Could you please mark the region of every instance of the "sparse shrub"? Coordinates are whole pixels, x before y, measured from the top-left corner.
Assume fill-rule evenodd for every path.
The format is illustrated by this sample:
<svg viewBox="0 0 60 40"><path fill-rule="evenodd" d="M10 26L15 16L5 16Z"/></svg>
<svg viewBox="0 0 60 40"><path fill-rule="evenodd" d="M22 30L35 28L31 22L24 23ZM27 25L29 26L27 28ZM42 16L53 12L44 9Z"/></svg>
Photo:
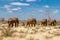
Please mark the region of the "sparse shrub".
<svg viewBox="0 0 60 40"><path fill-rule="evenodd" d="M34 40L34 38L33 37L29 37L29 38L26 39L28 40Z"/></svg>
<svg viewBox="0 0 60 40"><path fill-rule="evenodd" d="M51 38L54 36L50 34L45 36L46 39Z"/></svg>
<svg viewBox="0 0 60 40"><path fill-rule="evenodd" d="M58 27L59 28L60 30L60 27Z"/></svg>
<svg viewBox="0 0 60 40"><path fill-rule="evenodd" d="M2 36L12 36L10 35L14 32L9 30L11 29L9 28L6 29L5 27L1 27L4 28L2 30L4 35Z"/></svg>
<svg viewBox="0 0 60 40"><path fill-rule="evenodd" d="M27 36L25 35L27 34L23 33L21 35L20 33L20 38L23 38Z"/></svg>
<svg viewBox="0 0 60 40"><path fill-rule="evenodd" d="M38 40L40 39L36 39L34 40Z"/></svg>

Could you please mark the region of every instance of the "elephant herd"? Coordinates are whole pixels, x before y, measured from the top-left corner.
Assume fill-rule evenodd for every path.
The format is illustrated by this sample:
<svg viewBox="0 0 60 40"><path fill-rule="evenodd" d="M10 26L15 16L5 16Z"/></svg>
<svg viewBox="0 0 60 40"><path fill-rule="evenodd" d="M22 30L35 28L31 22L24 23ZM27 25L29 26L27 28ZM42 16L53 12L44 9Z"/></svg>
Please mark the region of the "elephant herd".
<svg viewBox="0 0 60 40"><path fill-rule="evenodd" d="M55 21L57 20L50 20L45 19L41 20L41 25L47 26L48 25L55 26L57 22Z"/></svg>
<svg viewBox="0 0 60 40"><path fill-rule="evenodd" d="M8 21L8 25L9 27L13 27L15 24L15 27L18 27L19 23L19 19L17 18L9 18ZM47 26L47 24L55 26L56 24L56 20L50 20L44 19L40 21L40 24L44 26ZM27 25L25 26L36 26L37 22L38 21L34 18L31 18L27 20L25 24Z"/></svg>

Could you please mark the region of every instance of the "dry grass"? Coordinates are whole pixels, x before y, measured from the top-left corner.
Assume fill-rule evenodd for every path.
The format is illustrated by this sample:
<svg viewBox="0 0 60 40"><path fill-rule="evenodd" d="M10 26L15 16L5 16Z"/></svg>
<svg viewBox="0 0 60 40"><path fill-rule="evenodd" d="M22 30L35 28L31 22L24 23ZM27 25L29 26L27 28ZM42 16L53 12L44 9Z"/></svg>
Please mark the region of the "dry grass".
<svg viewBox="0 0 60 40"><path fill-rule="evenodd" d="M4 24L0 25L1 26L0 29L0 39L2 40L9 40L14 39L15 40L15 37L17 37L17 39L16 40L18 39L19 40L46 40L44 39L48 40L46 39L51 40L49 39L53 40L51 39L57 36L60 36L60 25L54 26L44 26L36 25L36 27L26 27L22 26L10 28L7 27L7 24L2 25ZM11 38L8 38L9 37ZM26 37L27 37L27 38L26 39ZM4 39L4 38L5 38L6 39Z"/></svg>

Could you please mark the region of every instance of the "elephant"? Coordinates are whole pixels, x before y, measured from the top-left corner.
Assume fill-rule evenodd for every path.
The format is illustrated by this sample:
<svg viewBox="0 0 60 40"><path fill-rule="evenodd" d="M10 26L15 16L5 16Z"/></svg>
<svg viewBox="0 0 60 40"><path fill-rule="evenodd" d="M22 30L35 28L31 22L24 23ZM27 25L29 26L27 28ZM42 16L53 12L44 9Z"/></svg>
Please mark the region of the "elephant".
<svg viewBox="0 0 60 40"><path fill-rule="evenodd" d="M46 26L47 26L47 19L43 19L40 21L41 25Z"/></svg>
<svg viewBox="0 0 60 40"><path fill-rule="evenodd" d="M56 20L49 20L49 25L51 25L55 26L56 24Z"/></svg>
<svg viewBox="0 0 60 40"><path fill-rule="evenodd" d="M30 25L32 26L36 26L37 20L35 18L31 18L27 20L27 22L26 26L28 26L28 24L30 28Z"/></svg>
<svg viewBox="0 0 60 40"><path fill-rule="evenodd" d="M9 18L8 21L8 25L9 27L13 27L14 23L16 28L17 26L18 28L19 20L19 19L15 17L16 18Z"/></svg>

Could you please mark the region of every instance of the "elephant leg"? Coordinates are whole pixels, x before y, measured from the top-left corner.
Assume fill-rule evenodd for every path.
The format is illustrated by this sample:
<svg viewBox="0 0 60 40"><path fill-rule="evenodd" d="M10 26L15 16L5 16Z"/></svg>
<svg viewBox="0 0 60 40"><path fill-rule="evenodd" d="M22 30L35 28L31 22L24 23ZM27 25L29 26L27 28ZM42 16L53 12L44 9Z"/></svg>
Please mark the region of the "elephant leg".
<svg viewBox="0 0 60 40"><path fill-rule="evenodd" d="M16 23L16 27L18 27L18 23Z"/></svg>
<svg viewBox="0 0 60 40"><path fill-rule="evenodd" d="M8 26L9 28L11 24L8 24Z"/></svg>
<svg viewBox="0 0 60 40"><path fill-rule="evenodd" d="M15 26L16 28L17 26L17 22L14 22Z"/></svg>
<svg viewBox="0 0 60 40"><path fill-rule="evenodd" d="M55 26L55 23L53 23L53 26Z"/></svg>
<svg viewBox="0 0 60 40"><path fill-rule="evenodd" d="M50 27L52 24L49 24Z"/></svg>
<svg viewBox="0 0 60 40"><path fill-rule="evenodd" d="M44 26L46 24L43 23L42 25Z"/></svg>
<svg viewBox="0 0 60 40"><path fill-rule="evenodd" d="M26 28L28 25L29 24L26 24Z"/></svg>
<svg viewBox="0 0 60 40"><path fill-rule="evenodd" d="M39 24L42 26L42 23Z"/></svg>
<svg viewBox="0 0 60 40"><path fill-rule="evenodd" d="M30 24L26 24L26 28L28 25L30 28Z"/></svg>
<svg viewBox="0 0 60 40"><path fill-rule="evenodd" d="M31 28L33 25L34 24L31 24Z"/></svg>
<svg viewBox="0 0 60 40"><path fill-rule="evenodd" d="M47 26L47 22L45 25Z"/></svg>
<svg viewBox="0 0 60 40"><path fill-rule="evenodd" d="M45 22L41 24L43 25L44 26L45 26Z"/></svg>
<svg viewBox="0 0 60 40"><path fill-rule="evenodd" d="M19 26L17 22L17 28Z"/></svg>
<svg viewBox="0 0 60 40"><path fill-rule="evenodd" d="M56 26L56 23L53 24Z"/></svg>
<svg viewBox="0 0 60 40"><path fill-rule="evenodd" d="M43 26L43 24L40 25Z"/></svg>
<svg viewBox="0 0 60 40"><path fill-rule="evenodd" d="M44 23L44 26L46 26L46 23Z"/></svg>
<svg viewBox="0 0 60 40"><path fill-rule="evenodd" d="M55 24L52 23L51 25L53 26Z"/></svg>
<svg viewBox="0 0 60 40"><path fill-rule="evenodd" d="M36 25L37 24L34 24L34 28Z"/></svg>
<svg viewBox="0 0 60 40"><path fill-rule="evenodd" d="M54 23L49 24L52 26L53 24Z"/></svg>
<svg viewBox="0 0 60 40"><path fill-rule="evenodd" d="M27 23L26 26L27 28Z"/></svg>
<svg viewBox="0 0 60 40"><path fill-rule="evenodd" d="M29 26L30 28L30 24L28 24Z"/></svg>
<svg viewBox="0 0 60 40"><path fill-rule="evenodd" d="M11 24L11 27L13 27L13 24Z"/></svg>
<svg viewBox="0 0 60 40"><path fill-rule="evenodd" d="M26 27L29 26L30 28L30 24L28 23L27 22Z"/></svg>
<svg viewBox="0 0 60 40"><path fill-rule="evenodd" d="M43 25L41 22L41 27Z"/></svg>

